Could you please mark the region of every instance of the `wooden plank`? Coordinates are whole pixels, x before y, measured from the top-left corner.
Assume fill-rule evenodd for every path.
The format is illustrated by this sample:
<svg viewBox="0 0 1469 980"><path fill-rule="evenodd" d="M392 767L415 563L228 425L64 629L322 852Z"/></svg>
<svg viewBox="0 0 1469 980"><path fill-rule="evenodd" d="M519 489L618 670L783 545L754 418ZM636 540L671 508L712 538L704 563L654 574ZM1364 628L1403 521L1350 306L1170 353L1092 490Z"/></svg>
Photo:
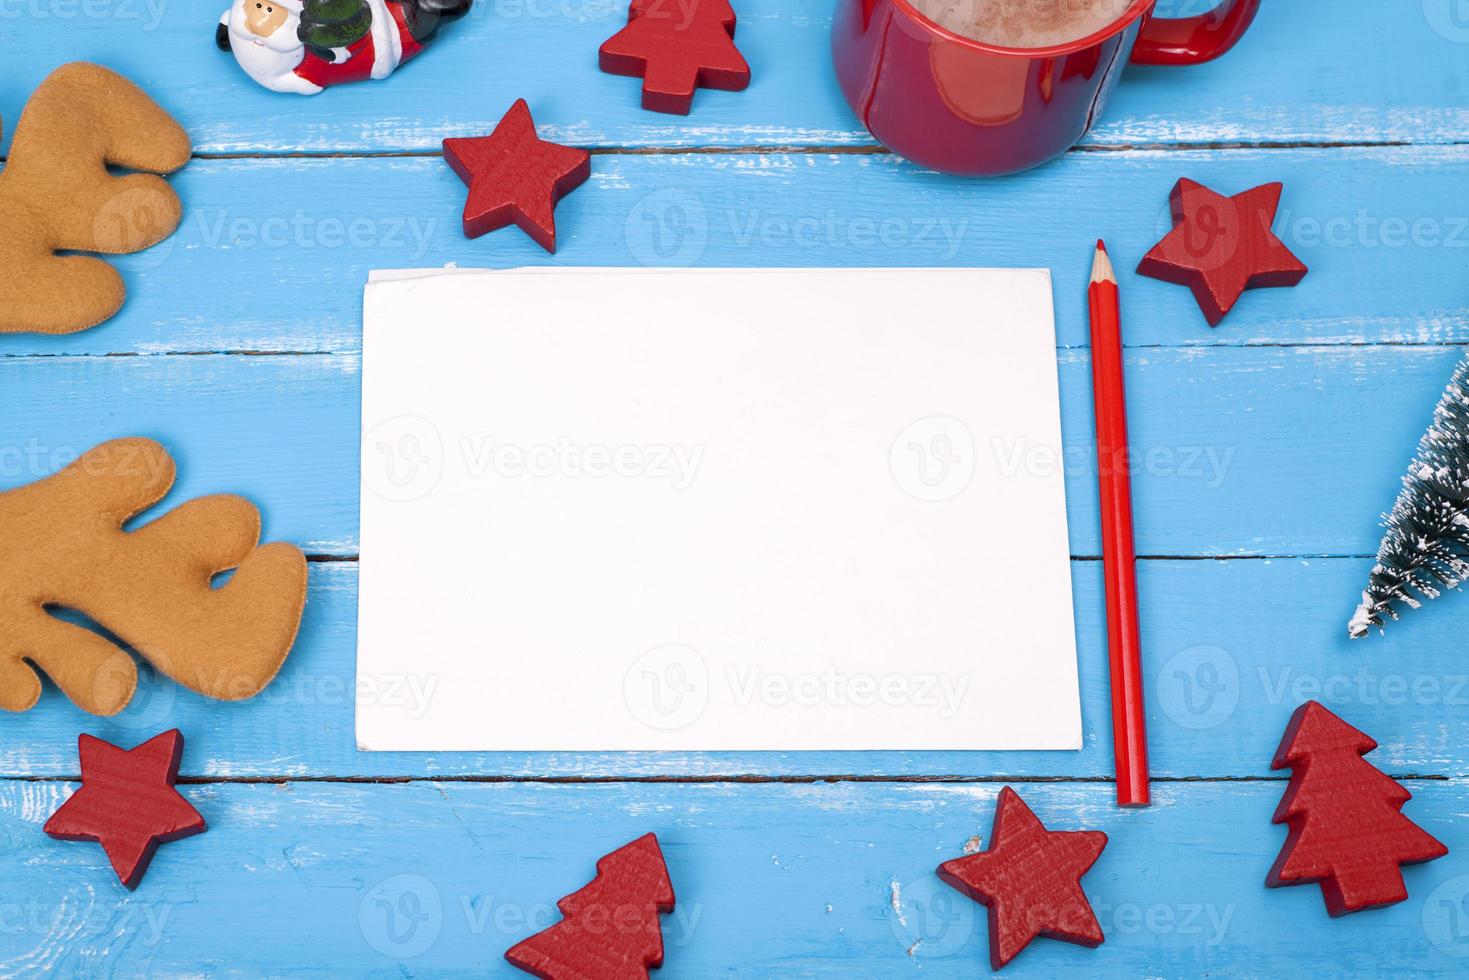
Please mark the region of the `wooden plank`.
<svg viewBox="0 0 1469 980"><path fill-rule="evenodd" d="M592 146L728 146L869 145L872 141L840 97L829 62L831 0L739 0L739 43L754 68L753 86L742 94L702 92L690 118L663 116L638 109L637 83L598 72L596 50L626 16L627 0L479 0L469 19L444 32L434 48L387 83L350 86L311 99L267 93L249 81L213 43L215 23L227 2L174 4L159 0L17 0L0 13L0 41L8 55L0 105L9 120L44 74L64 60L99 60L141 82L181 118L203 153L435 151L443 137L486 132L516 97L527 97L550 138ZM1326 18L1310 3L1267 3L1250 35L1230 57L1193 69L1133 69L1088 142L1102 146L1190 142L1456 142L1469 121L1457 84L1468 30L1451 17L1449 2L1410 4L1389 14L1374 0L1337 0ZM1159 10L1196 13L1202 5L1196 0L1164 0Z"/></svg>
<svg viewBox="0 0 1469 980"><path fill-rule="evenodd" d="M1361 560L1294 559L1278 561L1148 561L1140 572L1153 772L1167 778L1268 776L1270 759L1291 711L1305 699L1318 698L1379 739L1378 765L1397 773L1469 775L1461 747L1469 742L1469 670L1458 651L1465 597L1450 596L1366 642L1348 645L1344 624L1370 564ZM139 695L123 715L105 720L83 715L51 687L37 710L4 720L6 737L0 749L0 773L47 777L76 775L75 732L84 730L121 745L176 725L189 735L184 775L215 778L496 776L516 779L744 775L783 777L846 775L958 778L1011 776L1108 778L1112 770L1101 572L1097 561L1073 564L1086 743L1081 753L866 752L862 753L360 753L354 749L356 566L350 562L313 566L307 616L296 649L272 687L250 703L212 703L146 671ZM436 695L443 678L411 673L361 688L360 695L421 710Z"/></svg>
<svg viewBox="0 0 1469 980"><path fill-rule="evenodd" d="M659 980L718 976L885 977L974 977L986 958L985 912L937 882L932 869L988 833L998 786L828 785L807 786L683 785L526 786L289 784L189 786L184 791L210 823L209 833L163 847L137 893L119 888L98 847L50 840L39 828L67 791L64 783L0 785L0 873L7 883L0 973L20 976L87 973L178 976L234 972L433 975L467 972L506 978L522 977L501 960L506 947L558 918L553 901L590 880L596 857L649 830L659 834L679 903L663 925L668 958ZM1368 975L1461 976L1469 944L1454 917L1469 881L1453 857L1406 870L1408 901L1341 921L1329 920L1314 886L1268 891L1262 881L1285 835L1268 821L1285 783L1166 785L1149 810L1118 810L1102 785L1023 785L1018 788L1051 828L1101 828L1111 842L1083 883L1107 938L1098 950L1039 940L1012 967L1017 974L1047 976L1074 969L1092 975L1171 977L1209 975L1346 977ZM1469 845L1469 824L1456 817L1469 801L1464 782L1414 782L1407 814L1459 854Z"/></svg>
<svg viewBox="0 0 1469 980"><path fill-rule="evenodd" d="M131 293L123 313L99 328L65 337L0 336L0 355L228 351L354 351L360 348L360 290L373 268L545 265L682 266L1038 266L1054 268L1061 344L1086 346L1085 290L1094 239L1105 235L1122 271L1128 343L1136 347L1265 344L1463 343L1469 340L1469 304L1461 273L1469 247L1469 215L1459 206L1469 147L1076 154L1040 172L985 184L922 174L888 157L784 154L597 155L592 180L557 208L561 247L553 258L513 228L469 242L459 228L464 186L439 158L195 161L175 180L188 208L181 231L153 250L119 259ZM1252 291L1216 331L1207 327L1188 290L1131 274L1137 260L1169 229L1168 192L1182 174L1231 193L1281 177L1288 181L1278 229L1313 271L1297 289Z"/></svg>
<svg viewBox="0 0 1469 980"><path fill-rule="evenodd" d="M1243 347L1133 350L1128 359L1139 554L1158 556L1269 555L1361 555L1375 553L1380 537L1377 516L1392 503L1406 462L1460 353L1456 347ZM359 356L250 357L213 356L0 358L0 405L8 430L0 445L0 487L31 482L106 438L141 434L163 440L182 462L176 499L212 492L241 492L263 506L268 535L298 543L310 553L352 555L357 542ZM1088 354L1069 350L1060 357L1064 447L1014 444L976 447L1001 470L1066 468L1073 555L1100 554Z"/></svg>

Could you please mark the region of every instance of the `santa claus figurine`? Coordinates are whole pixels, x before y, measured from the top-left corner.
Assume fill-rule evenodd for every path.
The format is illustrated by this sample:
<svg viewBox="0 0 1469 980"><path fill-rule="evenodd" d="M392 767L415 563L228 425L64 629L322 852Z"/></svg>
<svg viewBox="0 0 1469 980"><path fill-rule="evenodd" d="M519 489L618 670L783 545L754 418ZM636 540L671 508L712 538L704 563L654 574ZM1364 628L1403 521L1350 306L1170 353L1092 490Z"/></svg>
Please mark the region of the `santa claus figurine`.
<svg viewBox="0 0 1469 980"><path fill-rule="evenodd" d="M383 78L424 49L443 21L455 19L467 13L473 0L235 0L216 28L216 42L221 50L231 51L242 68L260 84L274 91L313 95L334 84Z"/></svg>

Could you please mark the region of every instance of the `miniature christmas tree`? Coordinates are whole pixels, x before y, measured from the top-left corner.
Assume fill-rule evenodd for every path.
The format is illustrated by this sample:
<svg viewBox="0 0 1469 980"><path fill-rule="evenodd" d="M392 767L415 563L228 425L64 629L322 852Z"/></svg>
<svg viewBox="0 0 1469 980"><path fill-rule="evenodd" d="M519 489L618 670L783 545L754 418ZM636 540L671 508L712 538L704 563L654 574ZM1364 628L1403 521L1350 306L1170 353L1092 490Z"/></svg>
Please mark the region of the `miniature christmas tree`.
<svg viewBox="0 0 1469 980"><path fill-rule="evenodd" d="M371 30L372 10L366 0L314 0L303 5L298 36L303 43L316 49L327 50L346 47L357 42Z"/></svg>
<svg viewBox="0 0 1469 980"><path fill-rule="evenodd" d="M514 946L504 955L513 966L547 980L628 980L648 977L648 968L662 965L663 947L659 916L674 909L674 893L656 837L648 834L598 860L596 878L585 887L557 902L564 920Z"/></svg>
<svg viewBox="0 0 1469 980"><path fill-rule="evenodd" d="M1469 360L1460 363L1435 411L1432 424L1420 442L1415 458L1403 480L1403 487L1392 510L1384 519L1387 530L1360 605L1348 624L1351 638L1365 637L1372 626L1383 626L1384 616L1398 618L1394 603L1417 609L1423 599L1437 598L1445 588L1458 588L1469 575L1469 469Z"/></svg>
<svg viewBox="0 0 1469 980"><path fill-rule="evenodd" d="M1446 847L1399 812L1412 794L1362 758L1378 744L1315 701L1309 701L1296 710L1274 758L1272 769L1292 768L1292 778L1272 820L1289 824L1288 838L1266 880L1270 888L1319 881L1328 910L1333 917L1406 900L1407 893L1399 865L1425 862L1449 853Z"/></svg>

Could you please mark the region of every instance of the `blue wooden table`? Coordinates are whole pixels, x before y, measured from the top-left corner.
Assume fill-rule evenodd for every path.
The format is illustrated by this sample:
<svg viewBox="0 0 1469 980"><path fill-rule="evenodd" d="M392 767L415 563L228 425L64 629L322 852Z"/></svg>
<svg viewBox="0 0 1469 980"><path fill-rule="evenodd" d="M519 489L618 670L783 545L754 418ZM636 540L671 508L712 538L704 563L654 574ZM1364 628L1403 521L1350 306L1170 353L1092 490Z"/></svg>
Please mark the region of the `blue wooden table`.
<svg viewBox="0 0 1469 980"><path fill-rule="evenodd" d="M180 232L156 249L119 260L131 293L123 313L100 328L66 337L0 336L0 487L28 483L110 436L158 438L181 462L175 499L239 491L263 506L267 537L299 543L312 557L306 624L282 675L254 702L220 705L146 675L135 704L113 720L84 716L50 686L38 709L0 722L0 975L441 974L464 970L513 977L502 951L554 919L553 901L588 880L596 857L650 829L661 837L678 894L662 976L960 977L987 972L984 912L937 882L931 870L987 831L999 787L1013 783L1052 827L1105 829L1113 841L1086 882L1108 939L1098 951L1040 941L1011 966L1013 975L1457 974L1469 967L1469 600L1456 594L1357 645L1345 633L1400 474L1469 335L1469 16L1458 0L1271 0L1237 52L1205 68L1134 70L1087 143L1051 166L1013 179L968 182L918 170L877 148L840 101L827 55L831 0L739 0L740 44L756 73L747 93L701 93L688 119L640 112L634 82L598 73L594 51L625 16L626 0L487 0L396 78L304 99L264 93L212 47L217 4L139 0L0 0L0 112L11 127L33 86L63 60L99 60L138 81L185 123L198 156L174 181L188 209ZM646 754L358 754L353 736L361 287L370 268L460 265L1045 266L1054 269L1086 743L1081 753ZM1314 886L1268 891L1262 881L1285 835L1269 818L1285 784L1268 762L1292 708L1314 696L1381 741L1371 760L1413 790L1407 813L1452 849L1449 858L1407 870L1407 903L1331 921ZM1084 283L1098 234L1124 266L1143 614L1156 805L1124 813L1113 802ZM1251 293L1219 330L1208 329L1188 293L1127 271L1167 227L1167 191L1185 174L1230 194L1276 178L1288 185L1277 230L1313 270L1300 288ZM187 735L183 790L209 821L209 833L165 847L135 894L121 889L96 846L51 842L40 827L76 784L78 731L129 745L175 725ZM457 225L465 190L438 156L443 137L486 133L516 97L528 98L546 137L593 148L593 178L559 208L560 251L552 258L513 230L466 242Z"/></svg>

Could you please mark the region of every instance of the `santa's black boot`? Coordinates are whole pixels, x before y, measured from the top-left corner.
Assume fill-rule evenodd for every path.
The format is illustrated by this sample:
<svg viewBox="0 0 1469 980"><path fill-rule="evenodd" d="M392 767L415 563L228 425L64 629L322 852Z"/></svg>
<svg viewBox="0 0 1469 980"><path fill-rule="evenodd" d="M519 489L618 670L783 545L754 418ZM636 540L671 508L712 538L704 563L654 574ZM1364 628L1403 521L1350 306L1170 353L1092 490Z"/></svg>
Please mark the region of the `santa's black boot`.
<svg viewBox="0 0 1469 980"><path fill-rule="evenodd" d="M458 19L468 13L474 0L400 0L410 34L420 43L426 43L435 35L441 23Z"/></svg>

